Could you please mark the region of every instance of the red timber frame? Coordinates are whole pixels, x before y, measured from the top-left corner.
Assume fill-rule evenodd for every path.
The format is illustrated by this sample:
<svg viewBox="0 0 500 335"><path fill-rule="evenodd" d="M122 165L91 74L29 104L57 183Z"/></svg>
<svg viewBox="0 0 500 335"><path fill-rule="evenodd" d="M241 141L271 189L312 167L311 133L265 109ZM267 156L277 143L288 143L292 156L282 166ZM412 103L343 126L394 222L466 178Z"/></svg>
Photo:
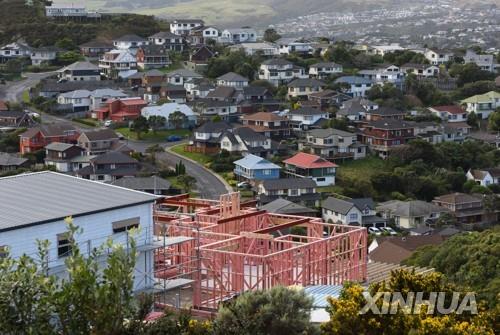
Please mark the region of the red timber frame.
<svg viewBox="0 0 500 335"><path fill-rule="evenodd" d="M365 282L367 275L367 232L365 228L359 227L324 223L320 218L314 218L270 213L253 207L254 203L240 203L239 192L226 195L222 195L220 201L192 199L187 195L164 198L155 213L155 234L160 236L186 238L185 241L157 250L155 258L156 276L165 279L188 278L192 280L193 298L193 308L202 311L216 311L220 303L249 290L268 289L277 285L339 285L346 281Z"/></svg>

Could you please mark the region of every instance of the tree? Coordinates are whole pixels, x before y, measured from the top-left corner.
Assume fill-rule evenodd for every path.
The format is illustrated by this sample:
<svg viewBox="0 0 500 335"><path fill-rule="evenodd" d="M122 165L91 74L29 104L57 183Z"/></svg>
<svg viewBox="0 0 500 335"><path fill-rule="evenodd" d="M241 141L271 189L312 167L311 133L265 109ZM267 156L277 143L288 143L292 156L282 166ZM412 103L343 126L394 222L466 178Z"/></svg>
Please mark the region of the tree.
<svg viewBox="0 0 500 335"><path fill-rule="evenodd" d="M149 130L149 124L148 119L147 119L143 116L139 116L138 118L134 120L130 127L130 131L131 130L137 134L137 139L140 139L142 133L147 133Z"/></svg>
<svg viewBox="0 0 500 335"><path fill-rule="evenodd" d="M488 119L488 128L493 131L497 131L496 132L500 131L500 107L499 107L491 114L490 115Z"/></svg>
<svg viewBox="0 0 500 335"><path fill-rule="evenodd" d="M15 58L8 60L5 64L5 72L13 74L19 74L22 72L23 68L23 62L19 59Z"/></svg>
<svg viewBox="0 0 500 335"><path fill-rule="evenodd" d="M72 51L74 50L78 50L78 47L71 38L67 37L64 37L56 42L55 45L57 47L64 50Z"/></svg>
<svg viewBox="0 0 500 335"><path fill-rule="evenodd" d="M478 118L476 113L474 112L469 112L467 116L467 124L473 128L474 129L478 129L479 127L479 118Z"/></svg>
<svg viewBox="0 0 500 335"><path fill-rule="evenodd" d="M154 134L156 134L157 130L158 130L165 127L166 123L166 119L164 116L154 115L153 115L148 118L148 123Z"/></svg>
<svg viewBox="0 0 500 335"><path fill-rule="evenodd" d="M188 193L192 191L193 188L196 183L196 179L193 177L189 175L183 174L184 175L179 175L177 178L178 183L180 184L184 191L184 192Z"/></svg>
<svg viewBox="0 0 500 335"><path fill-rule="evenodd" d="M179 111L174 111L176 112L171 113L168 118L169 123L176 129L178 129L182 127L186 124L188 119L187 118L185 114Z"/></svg>
<svg viewBox="0 0 500 335"><path fill-rule="evenodd" d="M467 311L462 314L456 314L442 315L438 313L430 314L423 312L416 314L406 313L402 308L398 308L392 313L374 313L372 309L363 314L359 313L368 302L365 297L363 288L359 284L347 283L344 287L338 299L329 298L330 307L328 309L331 321L321 324L322 335L394 335L398 334L429 335L433 334L440 335L452 334L459 335L473 334L490 335L494 334L494 316L481 310L477 316ZM405 270L396 270L391 273L390 281L372 285L368 290L372 298L379 292L396 292L401 293L403 299L407 301L408 292L423 292L426 296L431 292L444 292L450 298L454 291L463 292L458 288L445 282L443 276L437 273L419 275ZM384 298L375 301L375 308L380 311ZM460 294L459 301L462 301L464 294ZM446 308L450 305L445 303Z"/></svg>
<svg viewBox="0 0 500 335"><path fill-rule="evenodd" d="M274 42L282 37L281 36L281 35L277 33L275 29L273 28L269 28L265 30L263 37L264 40L268 42Z"/></svg>
<svg viewBox="0 0 500 335"><path fill-rule="evenodd" d="M310 310L312 306L312 300L301 290L288 289L288 288L277 286L269 290L261 291L245 292L240 296L222 305L214 322L214 333L223 335L256 334L296 335L301 334L310 334L314 331L309 321L310 317Z"/></svg>
<svg viewBox="0 0 500 335"><path fill-rule="evenodd" d="M74 63L78 61L84 60L84 58L80 53L73 51L68 51L63 53L62 53L57 56L57 62L61 64L62 65L66 65Z"/></svg>
<svg viewBox="0 0 500 335"><path fill-rule="evenodd" d="M181 161L179 161L175 166L175 172L176 176L185 175L186 173L186 169L184 163Z"/></svg>

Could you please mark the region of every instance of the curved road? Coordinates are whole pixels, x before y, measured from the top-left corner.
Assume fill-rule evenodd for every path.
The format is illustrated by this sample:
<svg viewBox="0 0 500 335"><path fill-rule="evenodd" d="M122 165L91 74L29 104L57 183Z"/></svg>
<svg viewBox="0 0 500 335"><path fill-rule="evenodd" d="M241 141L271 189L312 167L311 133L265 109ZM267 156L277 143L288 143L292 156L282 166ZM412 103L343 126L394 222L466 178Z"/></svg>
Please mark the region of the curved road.
<svg viewBox="0 0 500 335"><path fill-rule="evenodd" d="M22 98L23 92L32 87L36 86L40 80L48 77L56 73L54 72L47 72L43 73L31 73L23 74L23 79L16 81L12 82L8 82L4 85L0 85L0 99L19 103L22 102Z"/></svg>

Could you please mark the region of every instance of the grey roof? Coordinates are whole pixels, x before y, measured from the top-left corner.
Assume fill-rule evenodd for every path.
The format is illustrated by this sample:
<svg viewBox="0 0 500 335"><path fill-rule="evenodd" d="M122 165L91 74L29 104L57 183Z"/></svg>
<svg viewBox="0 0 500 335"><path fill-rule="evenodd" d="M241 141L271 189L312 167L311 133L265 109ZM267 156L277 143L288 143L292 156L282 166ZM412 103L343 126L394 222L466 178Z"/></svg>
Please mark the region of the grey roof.
<svg viewBox="0 0 500 335"><path fill-rule="evenodd" d="M250 85L250 86L243 87L243 92L245 96L261 96L265 95L268 91L269 90L265 87L261 86L254 86Z"/></svg>
<svg viewBox="0 0 500 335"><path fill-rule="evenodd" d="M326 67L338 67L342 65L332 62L320 62L318 63L313 64L309 67L321 68Z"/></svg>
<svg viewBox="0 0 500 335"><path fill-rule="evenodd" d="M178 69L167 73L167 77L173 77L177 76L186 77L200 78L204 77L200 74L191 70L187 69Z"/></svg>
<svg viewBox="0 0 500 335"><path fill-rule="evenodd" d="M322 87L327 85L322 81L312 78L299 78L294 80L288 84L288 87Z"/></svg>
<svg viewBox="0 0 500 335"><path fill-rule="evenodd" d="M265 210L271 213L286 214L296 214L307 213L309 212L314 214L315 210L309 208L282 198L279 198L265 205L260 207L261 210Z"/></svg>
<svg viewBox="0 0 500 335"><path fill-rule="evenodd" d="M91 92L87 90L74 90L76 91L72 91L59 94L65 98L76 99L88 98L91 96Z"/></svg>
<svg viewBox="0 0 500 335"><path fill-rule="evenodd" d="M170 182L162 178L155 176L150 177L125 177L117 180L112 183L112 185L118 186L130 189L137 190L154 190L152 189L160 190L168 190L171 186Z"/></svg>
<svg viewBox="0 0 500 335"><path fill-rule="evenodd" d="M392 215L406 217L411 217L428 216L430 213L443 212L447 211L447 209L431 203L419 200L407 201L392 200L384 203L379 204L377 207L377 211L386 211L391 213Z"/></svg>
<svg viewBox="0 0 500 335"><path fill-rule="evenodd" d="M61 69L60 71L71 70L71 71L78 70L99 70L99 67L96 65L87 61L80 61L71 64Z"/></svg>
<svg viewBox="0 0 500 335"><path fill-rule="evenodd" d="M279 179L265 180L262 183L263 187L267 190L295 189L314 188L317 186L315 181L309 178L283 178Z"/></svg>
<svg viewBox="0 0 500 335"><path fill-rule="evenodd" d="M20 157L17 156L9 153L1 152L0 153L0 166L19 166L23 164L28 161L28 159ZM0 224L1 226L1 221Z"/></svg>
<svg viewBox="0 0 500 335"><path fill-rule="evenodd" d="M46 149L54 151L61 151L61 152L65 151L70 148L74 146L73 144L57 142L53 142L45 146L45 150Z"/></svg>
<svg viewBox="0 0 500 335"><path fill-rule="evenodd" d="M370 121L366 126L371 127L379 129L410 129L415 127L414 123L402 120L394 119L380 119L382 120Z"/></svg>
<svg viewBox="0 0 500 335"><path fill-rule="evenodd" d="M215 122L209 121L208 121L196 129L195 132L202 133L217 133L222 132L227 129L231 129L232 128L230 124L224 121Z"/></svg>
<svg viewBox="0 0 500 335"><path fill-rule="evenodd" d="M246 142L253 141L266 141L267 137L259 133L248 127L240 127L233 130L234 134L239 136L242 140Z"/></svg>
<svg viewBox="0 0 500 335"><path fill-rule="evenodd" d="M302 107L296 110L292 110L289 112L290 114L301 115L318 115L327 114L327 112L323 111L320 110L320 109L309 107Z"/></svg>
<svg viewBox="0 0 500 335"><path fill-rule="evenodd" d="M68 216L76 217L85 215L154 201L159 198L150 194L139 192L101 183L78 178L58 173L45 171L37 173L24 174L15 176L0 178L0 228L0 232L61 220Z"/></svg>
<svg viewBox="0 0 500 335"><path fill-rule="evenodd" d="M81 136L85 135L89 140L90 141L98 141L114 139L118 139L118 136L113 130L109 129L98 129L100 130L87 131L83 132Z"/></svg>
<svg viewBox="0 0 500 335"><path fill-rule="evenodd" d="M234 87L222 86L218 86L212 91L208 93L206 97L209 98L221 98L226 99L230 98L234 95L236 90Z"/></svg>
<svg viewBox="0 0 500 335"><path fill-rule="evenodd" d="M137 161L131 157L121 152L113 151L100 155L99 155L91 161L95 164L130 164L137 163Z"/></svg>
<svg viewBox="0 0 500 335"><path fill-rule="evenodd" d="M293 63L285 59L281 58L272 58L274 59L269 59L263 62L262 64L267 65L277 65L281 66L288 65L293 65Z"/></svg>
<svg viewBox="0 0 500 335"><path fill-rule="evenodd" d="M351 208L355 205L351 202L344 200L332 197L328 197L327 199L323 201L322 206L322 207L335 212L338 212L344 215L348 213Z"/></svg>
<svg viewBox="0 0 500 335"><path fill-rule="evenodd" d="M153 35L149 36L149 38L154 38L171 39L176 39L180 38L180 36L174 34L169 31L161 31Z"/></svg>
<svg viewBox="0 0 500 335"><path fill-rule="evenodd" d="M361 77L357 76L342 76L344 77L340 77L335 80L335 83L345 83L353 85L354 84L370 84L373 82L372 81L366 78Z"/></svg>
<svg viewBox="0 0 500 335"><path fill-rule="evenodd" d="M217 78L217 80L231 81L238 82L243 81L248 82L249 80L249 79L238 74L234 72L229 72Z"/></svg>
<svg viewBox="0 0 500 335"><path fill-rule="evenodd" d="M349 137L356 136L356 134L349 132L333 128L327 128L325 129L321 128L319 129L315 129L308 131L308 134L314 137L319 138L325 138L330 136L335 135L343 137Z"/></svg>
<svg viewBox="0 0 500 335"><path fill-rule="evenodd" d="M367 114L380 115L390 116L391 115L397 115L406 114L406 112L394 108L388 107L382 106L384 107L379 107L378 109L372 110L367 110L366 112Z"/></svg>
<svg viewBox="0 0 500 335"><path fill-rule="evenodd" d="M146 39L134 34L127 34L129 35L124 35L116 39L113 40L115 41L134 42L146 42Z"/></svg>

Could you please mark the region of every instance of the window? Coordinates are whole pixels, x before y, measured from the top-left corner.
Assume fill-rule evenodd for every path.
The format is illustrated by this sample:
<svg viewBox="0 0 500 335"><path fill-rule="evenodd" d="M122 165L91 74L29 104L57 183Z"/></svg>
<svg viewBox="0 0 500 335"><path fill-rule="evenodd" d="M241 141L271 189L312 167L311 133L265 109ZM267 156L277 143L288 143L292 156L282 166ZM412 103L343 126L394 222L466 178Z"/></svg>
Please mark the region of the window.
<svg viewBox="0 0 500 335"><path fill-rule="evenodd" d="M296 189L291 189L290 191L290 195L293 196L297 196L298 194L298 190Z"/></svg>
<svg viewBox="0 0 500 335"><path fill-rule="evenodd" d="M4 245L0 246L0 260L1 258L5 258L7 257L9 252L8 253L9 249L8 251L8 246Z"/></svg>
<svg viewBox="0 0 500 335"><path fill-rule="evenodd" d="M353 213L349 215L349 220L352 221L357 221L358 219L358 215L357 213Z"/></svg>
<svg viewBox="0 0 500 335"><path fill-rule="evenodd" d="M56 235L58 236L57 237L58 257L60 258L69 256L71 253L71 243L70 236L68 232L67 232Z"/></svg>
<svg viewBox="0 0 500 335"><path fill-rule="evenodd" d="M140 224L140 217L134 217L136 218L132 218L113 222L112 225L113 233L118 233L128 231L135 228L138 228Z"/></svg>

